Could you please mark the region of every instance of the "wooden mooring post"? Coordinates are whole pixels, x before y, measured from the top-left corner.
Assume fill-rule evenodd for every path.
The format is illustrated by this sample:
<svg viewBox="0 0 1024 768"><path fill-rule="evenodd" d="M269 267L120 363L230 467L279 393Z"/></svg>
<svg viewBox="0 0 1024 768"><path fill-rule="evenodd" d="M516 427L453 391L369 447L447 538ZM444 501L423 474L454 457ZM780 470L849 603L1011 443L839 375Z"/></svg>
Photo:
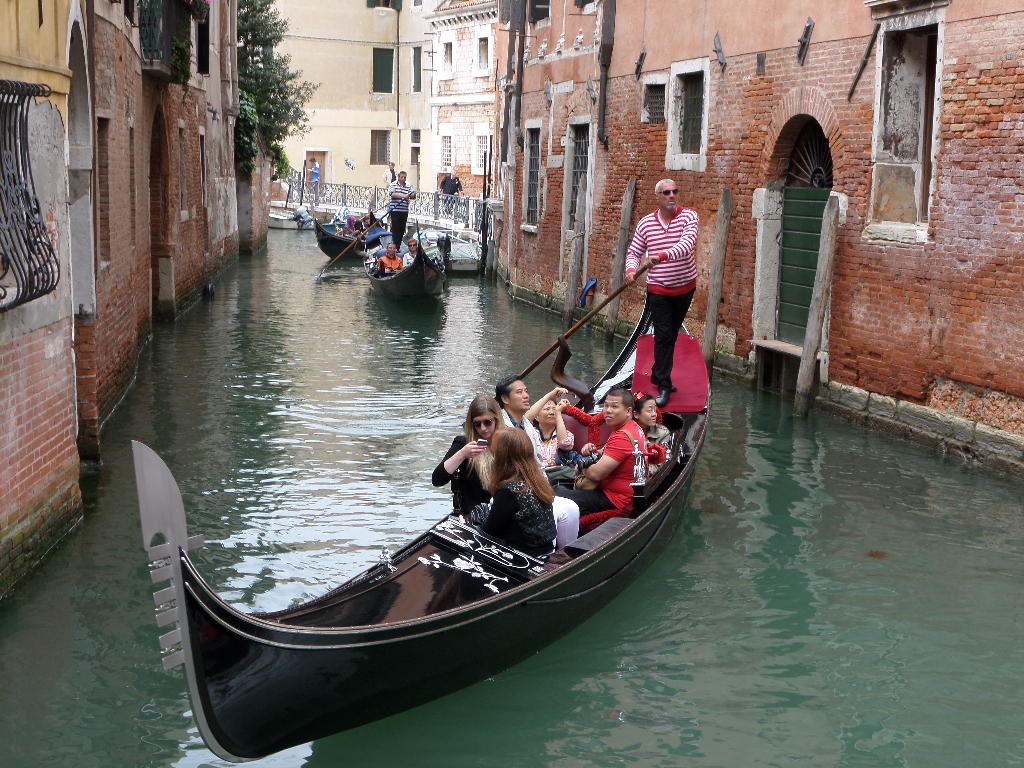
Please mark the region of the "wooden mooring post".
<svg viewBox="0 0 1024 768"><path fill-rule="evenodd" d="M839 210L838 197L831 195L826 204L822 224L818 259L815 279L796 384L794 412L797 416L807 416L813 397L812 388L814 383L817 358L821 340L825 312L831 283L838 228Z"/></svg>
<svg viewBox="0 0 1024 768"><path fill-rule="evenodd" d="M611 271L611 283L609 295L613 294L621 285L623 277L624 264L630 233L631 213L633 205L637 180L636 177L630 177L623 195L617 244ZM609 305L605 323L604 337L606 342L612 342L617 327L620 298L616 296Z"/></svg>
<svg viewBox="0 0 1024 768"><path fill-rule="evenodd" d="M569 272L567 277L565 301L563 308L562 321L563 329L568 328L572 323L576 297L576 291L579 286L585 240L586 226L585 215L586 185L581 182L576 199L574 231L574 237L570 254Z"/></svg>
<svg viewBox="0 0 1024 768"><path fill-rule="evenodd" d="M709 279L705 325L702 352L710 378L712 374L718 325L719 307L722 297L726 256L729 230L733 208L733 198L731 189L723 187L718 208Z"/></svg>

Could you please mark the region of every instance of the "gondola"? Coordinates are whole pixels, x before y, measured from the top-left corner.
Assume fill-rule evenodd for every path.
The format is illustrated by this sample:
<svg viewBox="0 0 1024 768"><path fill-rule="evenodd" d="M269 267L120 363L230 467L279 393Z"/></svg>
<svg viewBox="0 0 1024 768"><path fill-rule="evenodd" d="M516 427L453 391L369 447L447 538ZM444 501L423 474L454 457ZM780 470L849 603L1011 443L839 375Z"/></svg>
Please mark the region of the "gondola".
<svg viewBox="0 0 1024 768"><path fill-rule="evenodd" d="M383 553L376 565L317 599L276 613L245 614L215 595L187 554L202 542L188 539L181 496L171 473L155 453L140 443L133 443L143 534L155 584L172 583L156 593L158 625L178 624L161 638L166 669L183 663L194 716L206 745L220 757L233 761L254 759L402 711L493 675L539 650L601 608L633 579L666 542L680 519L707 430L708 378L696 340L681 333L675 363L687 369L662 418L672 432L666 459L649 478L638 457L633 516L611 518L545 560L530 557L448 517L393 554ZM614 386L649 387L650 334L644 318L602 382L585 394L597 401Z"/></svg>
<svg viewBox="0 0 1024 768"><path fill-rule="evenodd" d="M443 295L445 280L445 271L442 263L419 251L413 263L396 273L382 277L377 276L375 272L376 258L366 259L364 265L365 271L373 289L383 295L394 298L429 297L437 298Z"/></svg>
<svg viewBox="0 0 1024 768"><path fill-rule="evenodd" d="M314 223L317 245L324 254L333 259L347 249L346 257L350 256L354 259L362 259L367 249L371 249L379 245L382 236L390 236L386 229L377 224L369 230L364 241L354 236L343 234L336 224L325 224L315 221Z"/></svg>
<svg viewBox="0 0 1024 768"><path fill-rule="evenodd" d="M339 234L337 225L331 224L325 224L315 221L314 225L317 243L321 251L330 258L334 258L347 248L349 248L349 253L354 257L362 258L364 251L361 243L357 242L356 237Z"/></svg>

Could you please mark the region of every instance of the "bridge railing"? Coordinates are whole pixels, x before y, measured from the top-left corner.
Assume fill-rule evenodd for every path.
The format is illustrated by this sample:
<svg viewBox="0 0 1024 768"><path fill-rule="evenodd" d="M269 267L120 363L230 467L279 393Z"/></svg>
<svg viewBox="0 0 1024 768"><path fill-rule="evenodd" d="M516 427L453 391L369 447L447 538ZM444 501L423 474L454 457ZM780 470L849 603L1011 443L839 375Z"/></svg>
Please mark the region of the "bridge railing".
<svg viewBox="0 0 1024 768"><path fill-rule="evenodd" d="M289 184L286 205L308 204L316 208L327 206L338 208L347 207L362 210L374 210L383 214L388 204L387 187L303 180L299 171L292 169L286 180ZM463 224L470 229L478 230L486 210L485 201L476 198L432 192L418 192L417 197L410 201L410 218L429 219L436 221L449 221L455 224Z"/></svg>

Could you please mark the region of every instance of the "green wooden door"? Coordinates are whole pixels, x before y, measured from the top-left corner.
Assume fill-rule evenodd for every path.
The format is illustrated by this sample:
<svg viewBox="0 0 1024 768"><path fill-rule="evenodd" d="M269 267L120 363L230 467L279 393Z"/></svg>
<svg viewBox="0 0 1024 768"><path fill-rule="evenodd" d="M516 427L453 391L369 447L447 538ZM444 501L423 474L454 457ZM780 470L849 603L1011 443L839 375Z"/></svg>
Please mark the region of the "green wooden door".
<svg viewBox="0 0 1024 768"><path fill-rule="evenodd" d="M799 345L803 345L816 271L823 214L831 189L825 188L784 187L777 335L778 339Z"/></svg>

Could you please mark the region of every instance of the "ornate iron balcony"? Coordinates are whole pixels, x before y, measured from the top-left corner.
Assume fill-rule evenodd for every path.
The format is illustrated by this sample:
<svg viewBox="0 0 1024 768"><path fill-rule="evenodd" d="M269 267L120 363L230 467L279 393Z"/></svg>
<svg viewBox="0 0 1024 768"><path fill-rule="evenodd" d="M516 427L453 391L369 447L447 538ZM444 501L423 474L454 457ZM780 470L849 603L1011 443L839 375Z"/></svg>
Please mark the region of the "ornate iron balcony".
<svg viewBox="0 0 1024 768"><path fill-rule="evenodd" d="M142 66L144 73L165 80L170 80L172 76L172 43L175 38L190 39L192 15L183 0L140 0L138 5L139 27L142 52Z"/></svg>
<svg viewBox="0 0 1024 768"><path fill-rule="evenodd" d="M42 218L40 206L35 190L29 155L28 112L34 98L47 98L51 92L49 86L0 79L0 313L52 292L56 287L60 277L59 261Z"/></svg>

